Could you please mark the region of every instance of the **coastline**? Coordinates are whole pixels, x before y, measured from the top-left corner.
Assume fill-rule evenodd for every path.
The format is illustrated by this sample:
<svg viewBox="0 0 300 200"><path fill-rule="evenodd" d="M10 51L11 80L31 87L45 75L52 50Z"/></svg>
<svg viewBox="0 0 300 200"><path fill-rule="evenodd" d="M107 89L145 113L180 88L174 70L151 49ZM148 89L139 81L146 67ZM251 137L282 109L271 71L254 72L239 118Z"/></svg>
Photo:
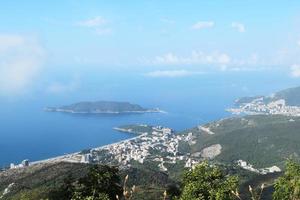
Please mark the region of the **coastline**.
<svg viewBox="0 0 300 200"><path fill-rule="evenodd" d="M81 161L81 151L77 152L70 153L63 155L45 159L31 162L30 165L30 166L39 164L43 164L59 162L63 162L80 163ZM144 134L140 134L128 139L123 140L105 145L97 147L92 148L89 150L99 150L107 148L111 146L117 145L122 143L137 139L144 136L146 133ZM131 133L135 134L137 134L133 132L117 130L116 128L112 128L115 130L123 132Z"/></svg>

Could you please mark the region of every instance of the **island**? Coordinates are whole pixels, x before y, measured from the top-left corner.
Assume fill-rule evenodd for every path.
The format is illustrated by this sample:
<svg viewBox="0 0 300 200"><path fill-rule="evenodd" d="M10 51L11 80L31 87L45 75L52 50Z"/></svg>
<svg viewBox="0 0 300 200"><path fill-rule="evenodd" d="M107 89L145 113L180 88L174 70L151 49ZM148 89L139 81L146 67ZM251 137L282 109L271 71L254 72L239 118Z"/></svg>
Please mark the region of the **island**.
<svg viewBox="0 0 300 200"><path fill-rule="evenodd" d="M153 109L148 109L136 104L132 104L128 102L103 101L97 101L93 102L89 101L85 101L85 102L74 103L74 104L64 106L56 107L47 107L46 106L45 111L52 112L60 112L71 113L92 114L113 114L132 113L136 113L161 112L161 110L157 108Z"/></svg>

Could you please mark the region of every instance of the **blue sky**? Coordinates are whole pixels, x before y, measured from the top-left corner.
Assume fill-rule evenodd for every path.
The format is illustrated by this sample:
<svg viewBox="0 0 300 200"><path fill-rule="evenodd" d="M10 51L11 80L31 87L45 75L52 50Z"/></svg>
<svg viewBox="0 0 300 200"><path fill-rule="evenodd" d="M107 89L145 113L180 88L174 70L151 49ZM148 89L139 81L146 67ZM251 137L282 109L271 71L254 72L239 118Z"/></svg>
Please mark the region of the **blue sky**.
<svg viewBox="0 0 300 200"><path fill-rule="evenodd" d="M0 8L0 57L2 61L0 65L0 94L20 93L35 85L40 76L47 74L49 85L44 87L51 91L63 91L76 86L82 69L87 72L102 71L121 73L130 71L154 78L172 78L193 76L210 72L223 73L227 71L282 70L293 78L300 77L300 2L295 0L286 1L282 0L273 1L269 0L230 0L198 0L182 1L166 0L162 1L156 0L122 1L68 0L38 1L28 0L26 1L2 1ZM70 79L68 85L56 82L54 77L57 72L67 74Z"/></svg>

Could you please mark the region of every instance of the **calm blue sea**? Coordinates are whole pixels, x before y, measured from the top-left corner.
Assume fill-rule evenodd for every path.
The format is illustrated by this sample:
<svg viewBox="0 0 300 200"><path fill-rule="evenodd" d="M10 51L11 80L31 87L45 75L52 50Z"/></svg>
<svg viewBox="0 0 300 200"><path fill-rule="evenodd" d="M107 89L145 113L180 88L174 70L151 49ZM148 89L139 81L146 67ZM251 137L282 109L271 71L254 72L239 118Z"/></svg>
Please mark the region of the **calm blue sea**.
<svg viewBox="0 0 300 200"><path fill-rule="evenodd" d="M270 94L274 91L298 85L299 81L279 72L273 73L269 72L217 73L178 78L151 78L128 72L129 73L80 74L77 88L72 91L61 94L54 94L37 87L35 92L27 93L19 96L1 97L0 102L0 167L7 165L12 162L17 163L25 159L33 161L100 146L133 137L133 135L114 131L112 128L120 125L142 123L147 124L168 126L178 131L214 120L230 116L224 109L230 107L236 97L261 94ZM104 100L127 101L139 104L147 108L158 107L168 112L164 114L160 113L109 115L95 115L52 113L44 112L43 108L47 106L55 106L73 103L81 100ZM66 81L66 77L59 77L57 81Z"/></svg>

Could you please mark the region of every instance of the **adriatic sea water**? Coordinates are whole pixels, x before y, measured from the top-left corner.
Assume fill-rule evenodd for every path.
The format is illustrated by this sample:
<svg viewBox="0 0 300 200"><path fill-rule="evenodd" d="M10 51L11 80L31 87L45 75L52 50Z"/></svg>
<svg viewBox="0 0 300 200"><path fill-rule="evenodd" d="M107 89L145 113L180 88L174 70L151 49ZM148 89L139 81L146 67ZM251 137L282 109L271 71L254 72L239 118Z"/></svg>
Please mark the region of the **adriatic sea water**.
<svg viewBox="0 0 300 200"><path fill-rule="evenodd" d="M234 72L236 73L216 73L174 78L152 78L132 73L122 74L104 74L98 75L82 74L77 88L68 92L55 94L39 89L32 93L18 96L0 97L0 167L5 166L12 162L18 163L25 159L34 161L74 152L89 148L101 146L129 138L135 135L113 131L113 127L129 124L144 124L168 126L178 131L215 120L231 116L224 110L232 106L235 99L242 96L265 94L270 94L275 91L289 87L297 86L299 81L288 76L284 76L280 73ZM147 108L158 107L168 113L124 114L73 114L44 112L43 108L47 106L57 106L87 100L101 100L124 101L135 103Z"/></svg>

